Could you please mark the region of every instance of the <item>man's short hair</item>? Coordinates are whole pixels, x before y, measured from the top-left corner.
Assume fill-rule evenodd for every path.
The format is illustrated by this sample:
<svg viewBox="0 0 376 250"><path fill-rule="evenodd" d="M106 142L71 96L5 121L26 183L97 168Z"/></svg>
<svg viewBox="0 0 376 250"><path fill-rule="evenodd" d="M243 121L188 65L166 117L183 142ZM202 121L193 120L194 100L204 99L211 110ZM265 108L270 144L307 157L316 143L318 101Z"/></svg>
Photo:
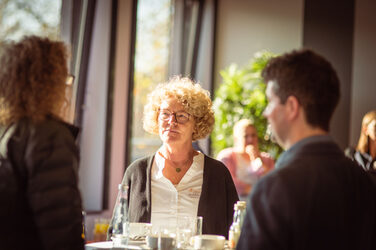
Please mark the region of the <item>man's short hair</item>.
<svg viewBox="0 0 376 250"><path fill-rule="evenodd" d="M311 126L320 128L329 131L329 125L331 117L339 101L340 95L340 86L337 74L330 63L323 57L308 49L296 50L271 59L263 70L262 75L266 83L273 80L275 83L273 91L280 99L281 103L284 104L289 96L295 96L304 109L307 121Z"/></svg>

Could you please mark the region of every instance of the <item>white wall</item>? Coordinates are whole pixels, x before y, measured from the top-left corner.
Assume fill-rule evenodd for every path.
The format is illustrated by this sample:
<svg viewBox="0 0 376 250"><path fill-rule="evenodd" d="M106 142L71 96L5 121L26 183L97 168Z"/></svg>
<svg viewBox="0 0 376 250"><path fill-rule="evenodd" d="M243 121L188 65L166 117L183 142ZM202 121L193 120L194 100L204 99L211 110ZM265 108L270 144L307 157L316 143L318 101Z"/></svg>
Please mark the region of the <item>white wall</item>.
<svg viewBox="0 0 376 250"><path fill-rule="evenodd" d="M303 18L303 0L286 0L282 1L278 0L219 0L218 5L216 48L216 54L215 73L214 80L217 87L221 80L219 73L220 70L225 68L234 62L240 65L244 65L253 57L254 53L260 50L265 49L275 53L283 53L302 46Z"/></svg>
<svg viewBox="0 0 376 250"><path fill-rule="evenodd" d="M376 72L375 68L376 64L376 1L372 0L356 0L355 16L353 62L352 93L350 135L350 145L356 146L361 127L361 122L363 115L367 112L376 108L376 99L375 95L376 91Z"/></svg>

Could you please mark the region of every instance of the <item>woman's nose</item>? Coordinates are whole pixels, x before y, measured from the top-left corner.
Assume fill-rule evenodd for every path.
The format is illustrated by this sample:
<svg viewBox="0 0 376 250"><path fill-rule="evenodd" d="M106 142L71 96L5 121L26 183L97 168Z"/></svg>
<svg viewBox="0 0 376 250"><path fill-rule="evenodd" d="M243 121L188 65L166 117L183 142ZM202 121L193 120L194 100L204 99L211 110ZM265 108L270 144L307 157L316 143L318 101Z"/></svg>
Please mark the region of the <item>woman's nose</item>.
<svg viewBox="0 0 376 250"><path fill-rule="evenodd" d="M177 122L176 118L174 114L171 114L168 120L169 123L177 123Z"/></svg>

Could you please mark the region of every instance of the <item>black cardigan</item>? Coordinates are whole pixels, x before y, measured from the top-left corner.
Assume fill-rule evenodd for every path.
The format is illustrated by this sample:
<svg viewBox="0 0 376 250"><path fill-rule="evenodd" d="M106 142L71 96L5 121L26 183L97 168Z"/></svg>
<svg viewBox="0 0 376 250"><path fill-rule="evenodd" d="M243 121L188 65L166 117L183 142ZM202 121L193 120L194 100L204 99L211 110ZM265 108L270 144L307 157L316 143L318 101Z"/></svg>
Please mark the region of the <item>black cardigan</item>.
<svg viewBox="0 0 376 250"><path fill-rule="evenodd" d="M233 204L239 200L231 175L224 164L205 155L203 179L202 189L198 207L198 216L203 216L203 226L202 230L203 234L213 234L222 235L227 237L228 231L233 219ZM129 185L129 213L129 222L150 222L151 218L151 169L154 157L154 155L139 159L132 163L126 170L122 183Z"/></svg>

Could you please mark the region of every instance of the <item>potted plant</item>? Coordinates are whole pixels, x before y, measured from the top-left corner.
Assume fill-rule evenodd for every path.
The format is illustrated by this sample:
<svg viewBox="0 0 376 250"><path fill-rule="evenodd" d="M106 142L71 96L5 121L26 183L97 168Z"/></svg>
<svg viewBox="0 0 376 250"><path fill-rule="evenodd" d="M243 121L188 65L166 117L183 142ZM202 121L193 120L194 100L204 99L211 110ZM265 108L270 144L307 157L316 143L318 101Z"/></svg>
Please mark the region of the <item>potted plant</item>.
<svg viewBox="0 0 376 250"><path fill-rule="evenodd" d="M258 133L260 151L268 152L275 160L283 150L275 143L271 141L267 128L267 120L262 114L267 104L267 100L265 94L266 85L261 77L261 73L268 61L276 55L267 51L260 51L255 54L248 64L243 67L232 64L224 70L220 71L222 82L219 87L215 92L215 96L213 105L215 113L215 123L213 132L211 136L213 155L216 156L222 149L233 146L233 127L236 122L241 119L246 118L253 121Z"/></svg>

